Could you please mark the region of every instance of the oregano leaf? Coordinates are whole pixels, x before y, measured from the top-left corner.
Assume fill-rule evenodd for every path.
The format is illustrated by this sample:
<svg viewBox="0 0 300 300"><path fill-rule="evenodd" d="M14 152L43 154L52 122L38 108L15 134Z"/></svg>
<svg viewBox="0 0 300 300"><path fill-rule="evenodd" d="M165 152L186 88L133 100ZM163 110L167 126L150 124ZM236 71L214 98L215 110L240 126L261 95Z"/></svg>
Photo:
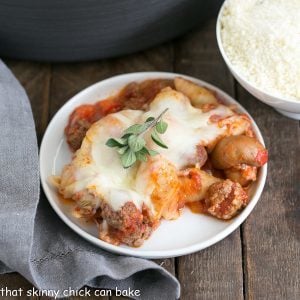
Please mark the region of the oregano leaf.
<svg viewBox="0 0 300 300"><path fill-rule="evenodd" d="M136 151L136 156L137 160L145 162L147 161L147 154L145 153L141 150L137 152Z"/></svg>
<svg viewBox="0 0 300 300"><path fill-rule="evenodd" d="M153 130L152 134L151 132L151 137L154 142L158 145L163 148L168 149L168 148L161 139L155 130Z"/></svg>
<svg viewBox="0 0 300 300"><path fill-rule="evenodd" d="M124 131L124 134L129 134L127 133L136 134L141 134L139 133L143 132L143 127L144 129L143 125L139 124L135 124L131 126Z"/></svg>
<svg viewBox="0 0 300 300"><path fill-rule="evenodd" d="M133 134L134 133L127 133L121 136L123 137L120 137L127 140L129 137L129 136Z"/></svg>
<svg viewBox="0 0 300 300"><path fill-rule="evenodd" d="M146 122L151 122L155 120L155 118L153 117L148 117L146 120Z"/></svg>
<svg viewBox="0 0 300 300"><path fill-rule="evenodd" d="M120 156L121 162L124 168L128 168L132 166L136 161L147 161L148 156L154 156L160 153L151 149L147 149L145 140L142 135L150 128L152 129L151 133L151 137L154 142L161 147L168 148L165 144L161 139L159 135L165 133L167 129L168 124L162 120L162 115L169 109L167 108L156 118L152 117L148 117L143 124L135 124L126 129L123 134L121 138L111 138L107 140L106 145L110 147L114 147L117 148L117 151Z"/></svg>
<svg viewBox="0 0 300 300"><path fill-rule="evenodd" d="M146 154L147 155L154 156L160 153L154 150L148 149L145 147L141 150L139 151L142 152Z"/></svg>
<svg viewBox="0 0 300 300"><path fill-rule="evenodd" d="M135 135L131 135L128 139L128 144L131 150L135 152L137 152L139 151L144 147L146 143L144 139L139 136Z"/></svg>
<svg viewBox="0 0 300 300"><path fill-rule="evenodd" d="M122 156L121 154L121 161L124 168L128 168L132 166L136 161L136 156L134 152L130 149L128 148Z"/></svg>
<svg viewBox="0 0 300 300"><path fill-rule="evenodd" d="M160 153L154 150L149 149L148 151L150 156L155 156L159 154Z"/></svg>
<svg viewBox="0 0 300 300"><path fill-rule="evenodd" d="M126 140L122 138L111 138L107 140L106 145L110 147L121 147L125 145L126 145Z"/></svg>
<svg viewBox="0 0 300 300"><path fill-rule="evenodd" d="M125 147L122 147L118 149L117 148L117 152L121 155L125 153L128 148L128 146L123 146Z"/></svg>
<svg viewBox="0 0 300 300"><path fill-rule="evenodd" d="M161 120L156 124L156 126L155 127L158 133L162 134L166 132L168 125L167 123Z"/></svg>

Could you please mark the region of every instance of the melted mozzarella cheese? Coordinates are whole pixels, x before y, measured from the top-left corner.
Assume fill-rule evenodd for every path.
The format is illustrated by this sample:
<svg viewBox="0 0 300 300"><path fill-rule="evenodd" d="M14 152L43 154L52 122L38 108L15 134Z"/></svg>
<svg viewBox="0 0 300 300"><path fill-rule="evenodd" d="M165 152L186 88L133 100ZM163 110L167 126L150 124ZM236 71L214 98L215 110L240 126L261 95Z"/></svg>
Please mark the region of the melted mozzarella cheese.
<svg viewBox="0 0 300 300"><path fill-rule="evenodd" d="M225 132L226 128L221 128L215 123L210 122L210 117L213 115L217 115L223 118L233 115L233 113L228 107L221 105L211 111L204 113L199 109L192 106L188 98L187 98L182 94L170 89L164 89L155 99L150 106L150 111L145 114L144 118L151 116L157 117L162 111L168 108L168 110L163 118L168 124L168 128L165 134L161 136L166 145L168 145L168 149L163 149L154 143L151 139L148 134L147 138L150 148L160 152L165 157L169 160L179 169L194 162L197 158L197 145L201 145L205 146L216 139L219 136Z"/></svg>
<svg viewBox="0 0 300 300"><path fill-rule="evenodd" d="M80 149L76 153L71 163L71 168L67 168L68 172L72 172L73 181L66 180L68 186L62 186L60 190L67 195L72 197L83 190L92 192L97 195L98 202L93 204L97 209L100 200L105 201L115 210L119 210L127 201L133 202L140 210L144 204L155 214L155 206L151 198L152 193L155 189L163 191L166 187L166 183L174 183L174 192L178 187L176 181L169 177L162 183L162 178L153 177L154 171L158 174L167 174L160 176L172 177L175 170L179 170L197 160L197 145L207 145L218 137L224 134L225 129L210 121L211 115L217 115L224 118L235 114L228 107L221 105L214 109L205 113L191 105L189 100L182 94L169 88L160 92L151 104L148 112L133 110L127 110L109 115L92 125L88 131ZM106 141L113 137L117 138L121 137L125 129L134 124L143 122L150 116L157 117L166 107L168 110L163 118L168 124L168 129L161 137L168 146L168 149L163 149L154 144L148 131L144 136L149 149L154 149L160 152L159 157L149 158L147 163L138 163L127 169L123 168L117 151L105 145ZM69 179L70 175L62 172L62 183L65 175ZM165 170L172 165L172 171ZM160 173L159 167L164 171Z"/></svg>
<svg viewBox="0 0 300 300"><path fill-rule="evenodd" d="M98 208L100 199L106 201L115 210L120 209L126 202L131 201L140 209L144 203L151 208L151 201L146 195L142 195L136 192L132 188L137 170L137 165L127 169L122 167L118 153L113 149L105 145L106 141L112 137L120 137L125 129L138 122L143 112L135 110L136 111L124 111L114 114L109 115L93 125L88 131L80 149L76 153L71 164L72 166L74 181L67 186L60 189L65 196L71 196L84 190L91 191L98 196L93 204L94 207ZM66 174L62 173L62 179Z"/></svg>

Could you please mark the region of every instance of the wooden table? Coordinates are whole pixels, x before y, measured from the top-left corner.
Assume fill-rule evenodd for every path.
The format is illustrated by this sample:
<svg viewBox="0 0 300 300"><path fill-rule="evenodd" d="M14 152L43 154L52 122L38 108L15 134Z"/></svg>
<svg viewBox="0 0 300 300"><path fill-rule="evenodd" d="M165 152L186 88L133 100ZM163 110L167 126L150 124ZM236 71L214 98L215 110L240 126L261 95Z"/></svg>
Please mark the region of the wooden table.
<svg viewBox="0 0 300 300"><path fill-rule="evenodd" d="M5 60L25 88L30 98L36 123L38 137L40 141L49 121L57 110L72 96L93 83L117 74L140 71L165 71L182 73L200 78L218 86L238 100L253 116L261 129L270 153L267 182L262 197L254 210L245 223L227 238L215 245L203 251L178 258L159 261L161 265L177 276L181 283L183 300L206 299L272 299L300 300L299 276L300 246L300 201L300 131L299 122L283 117L271 108L256 100L239 85L230 74L221 57L216 44L214 19L183 37L144 52L119 58L82 63L62 64L34 63L30 62ZM0 275L0 287L6 286L12 289L21 287L30 288L30 284L18 274Z"/></svg>

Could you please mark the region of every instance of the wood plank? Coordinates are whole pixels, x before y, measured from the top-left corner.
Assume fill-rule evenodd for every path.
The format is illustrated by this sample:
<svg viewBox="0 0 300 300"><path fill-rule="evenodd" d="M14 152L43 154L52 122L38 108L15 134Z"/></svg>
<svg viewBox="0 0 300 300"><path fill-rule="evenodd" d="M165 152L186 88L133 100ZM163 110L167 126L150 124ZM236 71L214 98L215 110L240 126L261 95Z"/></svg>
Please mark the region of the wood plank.
<svg viewBox="0 0 300 300"><path fill-rule="evenodd" d="M300 161L299 157L300 149L300 129L298 121L289 119L279 114L270 107L258 101L238 85L237 90L239 100L254 117L263 135L270 154L270 161L268 167L268 175L266 185L262 196L253 212L242 227L243 239L243 245L245 256L244 264L245 270L245 291L246 299L300 299L300 225L299 221L300 217L299 203L300 199Z"/></svg>
<svg viewBox="0 0 300 300"><path fill-rule="evenodd" d="M50 112L51 116L71 97L86 87L96 82L115 75L132 72L147 71L173 71L173 50L171 44L165 44L165 45L136 54L120 58L106 60L86 63L62 64L53 65L50 98ZM164 260L157 260L156 262L174 274L175 272L175 268L174 259L166 259ZM111 299L125 299L127 298L111 296Z"/></svg>
<svg viewBox="0 0 300 300"><path fill-rule="evenodd" d="M181 257L177 259L177 274L182 286L182 300L189 299L243 299L243 286L242 253L240 235L240 230L238 229L223 241L203 251L190 255ZM174 51L175 59L175 72L187 74L209 82L221 88L230 94L234 95L234 83L232 78L222 60L217 48L215 36L215 20L212 20L203 27L176 41Z"/></svg>
<svg viewBox="0 0 300 300"><path fill-rule="evenodd" d="M9 274L5 274L0 276L0 289L4 288L4 292L4 293L0 292L0 296L1 300L17 300L24 299L26 294L26 291L30 290L32 287L31 283L29 282L24 278L18 274L16 273L11 273ZM27 297L27 299L35 299L39 299L36 297ZM5 289L8 289L6 293ZM19 295L17 296L12 296L14 295Z"/></svg>
<svg viewBox="0 0 300 300"><path fill-rule="evenodd" d="M168 44L140 53L119 58L97 61L84 63L62 64L57 64L53 66L53 70L51 90L51 116L68 100L74 95L83 89L96 82L116 75L133 72L150 71L172 71L172 60L173 62L172 47L169 43Z"/></svg>

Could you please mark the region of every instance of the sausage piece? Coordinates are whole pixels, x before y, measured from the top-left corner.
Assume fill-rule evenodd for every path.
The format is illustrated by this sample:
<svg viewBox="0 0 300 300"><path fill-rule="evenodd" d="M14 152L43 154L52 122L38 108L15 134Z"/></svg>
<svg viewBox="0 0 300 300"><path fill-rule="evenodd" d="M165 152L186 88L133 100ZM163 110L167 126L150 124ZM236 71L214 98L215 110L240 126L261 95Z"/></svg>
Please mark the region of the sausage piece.
<svg viewBox="0 0 300 300"><path fill-rule="evenodd" d="M222 138L216 145L211 155L211 159L214 167L218 169L228 169L239 165L244 164L252 166L259 167L263 165L267 162L268 158L268 152L260 142L255 138L242 135L237 136L230 136Z"/></svg>

